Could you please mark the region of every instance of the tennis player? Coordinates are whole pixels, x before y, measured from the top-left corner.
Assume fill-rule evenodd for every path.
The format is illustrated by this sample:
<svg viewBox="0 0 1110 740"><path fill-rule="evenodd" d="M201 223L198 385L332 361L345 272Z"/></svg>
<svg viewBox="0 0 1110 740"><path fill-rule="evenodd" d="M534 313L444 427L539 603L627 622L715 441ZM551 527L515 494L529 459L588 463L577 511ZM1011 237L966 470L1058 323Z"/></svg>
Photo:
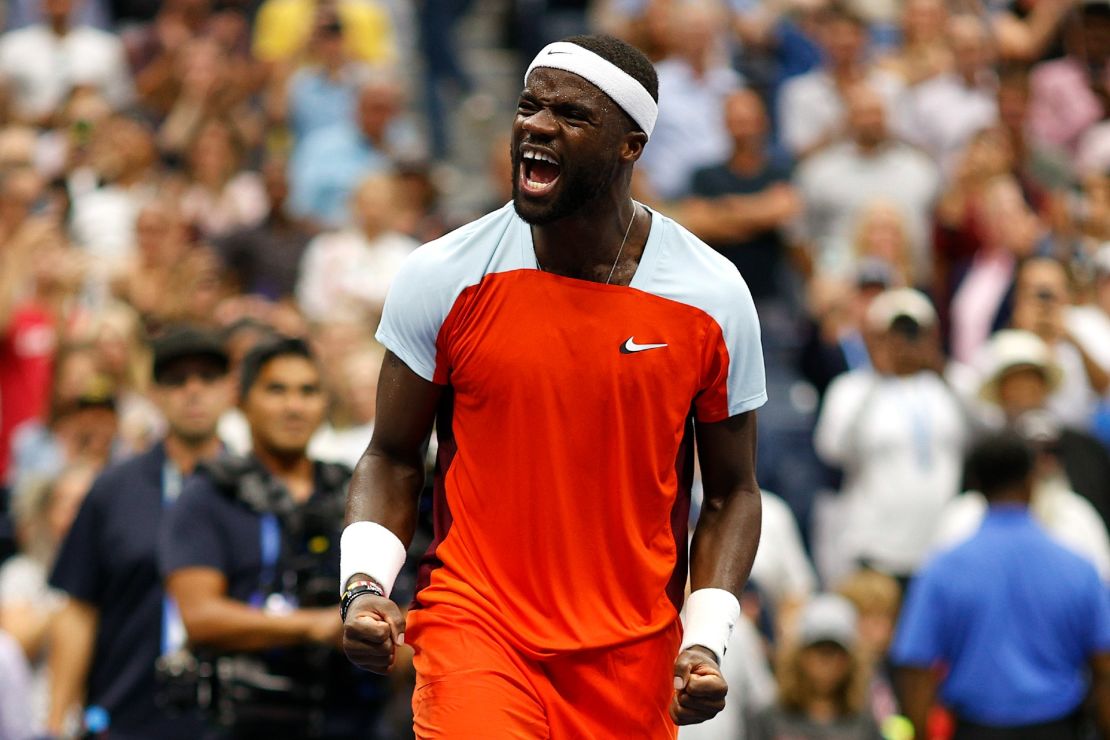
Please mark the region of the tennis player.
<svg viewBox="0 0 1110 740"><path fill-rule="evenodd" d="M384 673L402 641L413 646L417 683L412 703L419 738L674 738L679 724L702 722L723 709L727 687L719 669L760 535L760 500L754 473L756 410L767 399L758 324L750 293L735 267L673 221L631 200L629 181L656 123L658 87L654 68L638 50L611 37L581 36L548 45L530 64L516 114L511 144L514 178L512 203L412 253L392 286L377 337L386 347L374 436L352 480L342 547L344 646L351 661ZM388 598L413 534L424 470L423 452L434 422L440 440L434 507L435 539L422 563L415 603L407 615ZM695 438L700 459L705 501L687 560L687 521ZM685 604L685 631L679 617L688 577L693 590Z"/></svg>

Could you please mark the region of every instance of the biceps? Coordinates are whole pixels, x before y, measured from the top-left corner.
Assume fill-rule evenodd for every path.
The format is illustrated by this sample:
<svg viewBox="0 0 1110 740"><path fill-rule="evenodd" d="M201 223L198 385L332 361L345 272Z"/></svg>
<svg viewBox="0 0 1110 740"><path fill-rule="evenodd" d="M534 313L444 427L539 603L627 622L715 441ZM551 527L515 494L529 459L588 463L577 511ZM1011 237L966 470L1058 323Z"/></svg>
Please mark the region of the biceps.
<svg viewBox="0 0 1110 740"><path fill-rule="evenodd" d="M212 568L190 567L172 573L168 578L166 584L167 591L176 603L184 621L188 622L227 596L227 580L223 573Z"/></svg>
<svg viewBox="0 0 1110 740"><path fill-rule="evenodd" d="M419 452L430 433L444 387L423 379L391 352L387 352L382 367L379 381L375 425L371 447L390 456L408 456Z"/></svg>

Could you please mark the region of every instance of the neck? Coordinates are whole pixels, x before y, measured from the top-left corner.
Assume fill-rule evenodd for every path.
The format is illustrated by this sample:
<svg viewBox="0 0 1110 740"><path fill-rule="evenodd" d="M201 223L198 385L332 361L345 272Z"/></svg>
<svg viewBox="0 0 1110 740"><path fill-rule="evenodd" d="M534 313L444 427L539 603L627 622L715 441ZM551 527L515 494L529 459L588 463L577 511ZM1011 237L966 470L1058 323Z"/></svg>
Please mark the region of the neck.
<svg viewBox="0 0 1110 740"><path fill-rule="evenodd" d="M631 199L628 188L626 184L596 199L572 215L552 223L531 227L537 258L546 271L593 280L599 275L607 276L618 256L623 265L630 257L638 260L644 241L642 227L632 222L639 209Z"/></svg>
<svg viewBox="0 0 1110 740"><path fill-rule="evenodd" d="M810 718L819 722L830 722L836 720L839 715L836 703L832 699L824 698L815 698L809 704L807 708L807 713Z"/></svg>
<svg viewBox="0 0 1110 740"><path fill-rule="evenodd" d="M760 169L764 162L765 157L762 149L757 143L739 142L730 160L730 168L736 171L748 173Z"/></svg>
<svg viewBox="0 0 1110 740"><path fill-rule="evenodd" d="M284 483L295 501L302 502L311 496L313 478L313 463L307 456L304 449L293 452L283 452L267 448L259 444L256 439L252 447L252 454L269 472Z"/></svg>
<svg viewBox="0 0 1110 740"><path fill-rule="evenodd" d="M1007 507L1028 507L1030 503L1030 493L1021 491L1003 491L996 492L988 497L988 504L992 507L1006 506Z"/></svg>
<svg viewBox="0 0 1110 740"><path fill-rule="evenodd" d="M369 241L374 241L388 231L386 227L373 224L364 224L359 226L359 229L362 235Z"/></svg>
<svg viewBox="0 0 1110 740"><path fill-rule="evenodd" d="M214 457L220 452L220 440L214 435L199 442L191 442L171 433L165 438L164 445L167 457L183 475L188 475L193 471L199 461Z"/></svg>
<svg viewBox="0 0 1110 740"><path fill-rule="evenodd" d="M67 34L70 26L68 16L54 16L48 22L53 33L59 36L63 36Z"/></svg>

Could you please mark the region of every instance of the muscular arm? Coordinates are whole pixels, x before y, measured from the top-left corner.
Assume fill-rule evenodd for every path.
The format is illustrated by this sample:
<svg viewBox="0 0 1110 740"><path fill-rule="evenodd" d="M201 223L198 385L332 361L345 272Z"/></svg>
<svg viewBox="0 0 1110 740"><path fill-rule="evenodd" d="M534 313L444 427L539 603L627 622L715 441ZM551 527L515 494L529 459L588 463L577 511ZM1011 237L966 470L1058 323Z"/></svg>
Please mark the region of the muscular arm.
<svg viewBox="0 0 1110 740"><path fill-rule="evenodd" d="M224 650L254 651L312 642L331 645L337 641L341 626L335 609L298 609L285 614L271 614L227 597L227 580L219 570L205 567L187 567L172 573L166 583L167 591L176 602L191 643Z"/></svg>
<svg viewBox="0 0 1110 740"><path fill-rule="evenodd" d="M411 370L393 352L387 352L380 375L374 433L368 448L356 466L349 490L346 518L348 524L359 521L372 521L387 527L407 546L415 531L418 497L424 482L424 453L443 388L424 379Z"/></svg>
<svg viewBox="0 0 1110 740"><path fill-rule="evenodd" d="M91 664L99 615L97 609L91 604L71 597L55 618L51 635L51 649L48 657L51 680L51 688L46 729L50 735L60 735L71 710L84 702L87 675Z"/></svg>
<svg viewBox="0 0 1110 740"><path fill-rule="evenodd" d="M350 485L346 519L348 524L361 521L371 521L386 527L408 547L415 529L419 493L424 481L424 453L443 388L420 377L391 352L387 352L380 375L374 434L367 450L357 465ZM396 604L384 597L364 595L353 602L344 625L343 647L349 659L364 669L384 674L393 663L396 645L402 642L406 619ZM365 578L368 574L355 574L350 580Z"/></svg>
<svg viewBox="0 0 1110 740"><path fill-rule="evenodd" d="M691 589L720 588L739 596L748 578L758 545L761 526L761 498L755 474L756 430L756 412L748 412L716 423L698 425L696 430L704 493L703 505L691 547Z"/></svg>
<svg viewBox="0 0 1110 740"><path fill-rule="evenodd" d="M738 597L749 575L758 544L761 525L761 499L755 475L756 414L749 412L716 423L698 424L696 430L704 493L703 508L694 534L691 551L691 586L693 590L710 588L727 590ZM695 643L679 654L674 666L675 690L670 709L671 718L679 725L692 724L710 719L723 709L728 687L720 671L719 658L709 646Z"/></svg>

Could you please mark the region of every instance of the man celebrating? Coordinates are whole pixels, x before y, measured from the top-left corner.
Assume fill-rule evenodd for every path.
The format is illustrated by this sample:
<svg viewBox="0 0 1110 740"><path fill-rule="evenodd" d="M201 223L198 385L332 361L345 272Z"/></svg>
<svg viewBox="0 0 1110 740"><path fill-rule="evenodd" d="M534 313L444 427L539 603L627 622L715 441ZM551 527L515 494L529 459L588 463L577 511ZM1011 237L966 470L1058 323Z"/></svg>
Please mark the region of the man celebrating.
<svg viewBox="0 0 1110 740"><path fill-rule="evenodd" d="M639 51L613 38L584 36L549 45L532 61L520 99L512 135L513 203L413 253L399 273L387 300L378 338L389 349L381 375L375 434L352 479L342 550L344 646L352 662L374 671L388 670L397 644L411 643L418 677L413 702L416 733L420 738L593 737L673 738L678 724L698 723L721 711L727 689L719 667L759 538L760 500L754 474L755 413L766 397L757 318L746 285L731 264L674 222L630 200L632 169L648 142L658 109L654 68ZM414 529L423 474L422 452L434 421L440 438L434 516L436 537L422 565L414 607L406 617L388 597ZM705 504L692 541L685 635L678 618L687 579L686 523L695 436L704 480Z"/></svg>

